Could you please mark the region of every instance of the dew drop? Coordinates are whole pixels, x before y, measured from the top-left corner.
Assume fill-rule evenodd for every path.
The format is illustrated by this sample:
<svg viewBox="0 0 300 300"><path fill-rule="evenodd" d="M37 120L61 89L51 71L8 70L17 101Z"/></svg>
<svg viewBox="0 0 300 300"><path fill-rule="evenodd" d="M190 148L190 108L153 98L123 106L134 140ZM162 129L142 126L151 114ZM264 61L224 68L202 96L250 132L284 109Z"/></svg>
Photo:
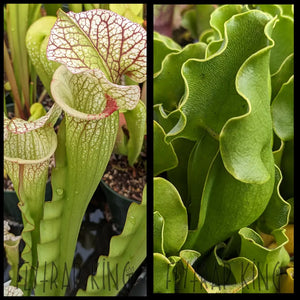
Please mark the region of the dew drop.
<svg viewBox="0 0 300 300"><path fill-rule="evenodd" d="M55 190L57 191L56 192L58 196L62 196L64 192L63 189L59 188Z"/></svg>

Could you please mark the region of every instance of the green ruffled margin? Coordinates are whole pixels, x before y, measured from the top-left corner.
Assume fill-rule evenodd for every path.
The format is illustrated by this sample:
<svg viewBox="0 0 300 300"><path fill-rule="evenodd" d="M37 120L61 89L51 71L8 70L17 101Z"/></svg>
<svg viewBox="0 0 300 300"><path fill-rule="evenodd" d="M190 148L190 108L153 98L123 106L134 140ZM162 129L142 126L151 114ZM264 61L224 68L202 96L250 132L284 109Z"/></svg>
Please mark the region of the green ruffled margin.
<svg viewBox="0 0 300 300"><path fill-rule="evenodd" d="M116 296L121 289L144 260L146 256L147 249L146 244L147 237L146 222L147 188L145 185L141 204L133 203L129 207L124 228L121 234L111 238L109 256L99 256L97 271L95 275L91 275L88 280L86 290L81 289L77 292L77 296Z"/></svg>

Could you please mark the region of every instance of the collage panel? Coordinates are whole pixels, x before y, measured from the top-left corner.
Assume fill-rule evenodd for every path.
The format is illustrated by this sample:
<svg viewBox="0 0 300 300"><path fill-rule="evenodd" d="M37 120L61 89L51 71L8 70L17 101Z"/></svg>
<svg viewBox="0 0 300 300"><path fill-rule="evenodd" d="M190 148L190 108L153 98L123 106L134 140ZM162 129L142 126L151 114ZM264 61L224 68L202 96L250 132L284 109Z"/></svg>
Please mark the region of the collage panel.
<svg viewBox="0 0 300 300"><path fill-rule="evenodd" d="M3 274L4 296L152 296L158 294L245 293L294 293L294 4L193 4L115 3L108 4L4 3L3 26L4 38L3 65L4 116L3 121L3 209L4 253Z"/></svg>
<svg viewBox="0 0 300 300"><path fill-rule="evenodd" d="M147 157L146 88L147 66L147 5L142 3L122 4L61 4L5 3L4 8L4 129L4 269L4 296L145 296L147 292L147 263L146 204Z"/></svg>
<svg viewBox="0 0 300 300"><path fill-rule="evenodd" d="M290 4L283 5L271 4L264 5L154 4L153 60L153 176L153 293L294 293L294 287L294 72L293 68L294 42L294 6Z"/></svg>

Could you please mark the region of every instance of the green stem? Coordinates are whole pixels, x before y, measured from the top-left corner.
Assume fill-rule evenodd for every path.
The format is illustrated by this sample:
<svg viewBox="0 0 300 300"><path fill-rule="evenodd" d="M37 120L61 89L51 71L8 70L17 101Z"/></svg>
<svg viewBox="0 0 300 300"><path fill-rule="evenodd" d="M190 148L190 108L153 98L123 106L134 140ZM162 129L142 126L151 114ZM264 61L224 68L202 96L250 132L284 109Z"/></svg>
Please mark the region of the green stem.
<svg viewBox="0 0 300 300"><path fill-rule="evenodd" d="M11 282L10 285L15 286L17 286L18 278L18 272L19 268L18 264L13 264L11 267L11 271L10 271L12 275L11 276L12 280L11 278ZM18 250L18 254L19 256L19 252Z"/></svg>
<svg viewBox="0 0 300 300"><path fill-rule="evenodd" d="M13 65L14 72L20 100L22 107L26 109L25 116L28 117L31 103L29 82L31 81L35 82L36 78L36 74L34 70L30 70L29 62L25 42L26 33L28 28L34 21L40 17L40 12L41 4L14 4L10 3L6 5L7 32ZM35 92L34 90L32 94L34 101ZM36 88L35 84L33 88Z"/></svg>
<svg viewBox="0 0 300 300"><path fill-rule="evenodd" d="M118 111L104 119L87 121L71 117L67 114L60 126L58 136L59 146L55 154L57 165L52 175L53 198L52 202L59 202L56 200L61 200L63 209L59 217L60 221L59 237L55 242L58 248L58 258L54 261L57 275L54 286L45 293L40 290L39 294L48 295L63 296L65 293L73 262L76 245L81 223L87 207L101 179L111 154L115 141L118 125Z"/></svg>
<svg viewBox="0 0 300 300"><path fill-rule="evenodd" d="M8 264L11 266L11 270L9 271L9 275L11 279L11 281L10 285L13 286L17 286L18 280L19 257L19 248L20 236L16 237L13 234L10 233L6 234L6 238L4 240L4 246L6 254Z"/></svg>
<svg viewBox="0 0 300 300"><path fill-rule="evenodd" d="M7 26L9 43L11 51L13 63L14 70L19 91L21 98L24 102L23 103L29 113L29 86L28 88L29 81L28 62L27 53L25 45L25 39L26 33L28 26L28 22L29 4L7 4L8 14Z"/></svg>
<svg viewBox="0 0 300 300"><path fill-rule="evenodd" d="M25 116L23 111L20 97L16 80L12 66L10 60L8 52L5 41L4 42L4 67L6 75L10 84L12 93L14 99L14 103L17 105L15 107L16 117L21 117L19 118L25 119Z"/></svg>
<svg viewBox="0 0 300 300"><path fill-rule="evenodd" d="M64 296L66 287L69 283L69 278L72 268L77 241L82 221L88 203L83 207L81 212L75 212L71 207L72 202L67 203L64 211L65 213L63 216L62 225L63 231L62 229L60 240L60 248L61 250L59 263L58 268L58 283L59 287L58 294L60 296Z"/></svg>
<svg viewBox="0 0 300 300"><path fill-rule="evenodd" d="M33 103L33 99L34 101L33 96L34 83L32 81L30 82L29 91L29 95L30 107Z"/></svg>
<svg viewBox="0 0 300 300"><path fill-rule="evenodd" d="M41 93L37 102L40 103L42 102L47 93L47 91L45 88L42 93Z"/></svg>
<svg viewBox="0 0 300 300"><path fill-rule="evenodd" d="M24 170L25 166L21 163L19 166L19 177L20 179L18 189L18 195L20 202L27 206L26 210L21 209L22 212L23 224L27 223L33 226L33 230L30 231L31 239L31 245L29 246L31 249L31 264L29 274L29 280L26 284L26 289L29 295L31 291L34 286L35 274L38 267L38 261L37 246L40 242L40 222L43 216L43 211L46 179L44 182L44 186L36 193L36 197L32 197L26 193L26 188L24 185ZM28 217L32 219L33 222L28 222ZM41 184L42 187L42 181Z"/></svg>

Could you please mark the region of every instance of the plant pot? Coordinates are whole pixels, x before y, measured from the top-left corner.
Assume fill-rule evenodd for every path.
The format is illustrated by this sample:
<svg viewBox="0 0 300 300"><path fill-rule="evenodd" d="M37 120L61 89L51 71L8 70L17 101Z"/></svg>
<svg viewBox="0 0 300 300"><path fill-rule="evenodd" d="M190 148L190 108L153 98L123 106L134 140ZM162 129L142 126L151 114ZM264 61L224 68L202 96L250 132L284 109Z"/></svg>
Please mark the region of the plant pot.
<svg viewBox="0 0 300 300"><path fill-rule="evenodd" d="M128 209L130 205L130 204L134 202L139 204L141 202L131 199L127 198L119 194L112 189L102 180L101 179L100 186L104 194L107 202L109 206L112 217L112 219L118 230L122 230L125 224Z"/></svg>
<svg viewBox="0 0 300 300"><path fill-rule="evenodd" d="M19 201L15 191L9 191L5 190L4 193L4 215L8 217L10 219L19 223L22 223L22 220L21 213L17 205Z"/></svg>

